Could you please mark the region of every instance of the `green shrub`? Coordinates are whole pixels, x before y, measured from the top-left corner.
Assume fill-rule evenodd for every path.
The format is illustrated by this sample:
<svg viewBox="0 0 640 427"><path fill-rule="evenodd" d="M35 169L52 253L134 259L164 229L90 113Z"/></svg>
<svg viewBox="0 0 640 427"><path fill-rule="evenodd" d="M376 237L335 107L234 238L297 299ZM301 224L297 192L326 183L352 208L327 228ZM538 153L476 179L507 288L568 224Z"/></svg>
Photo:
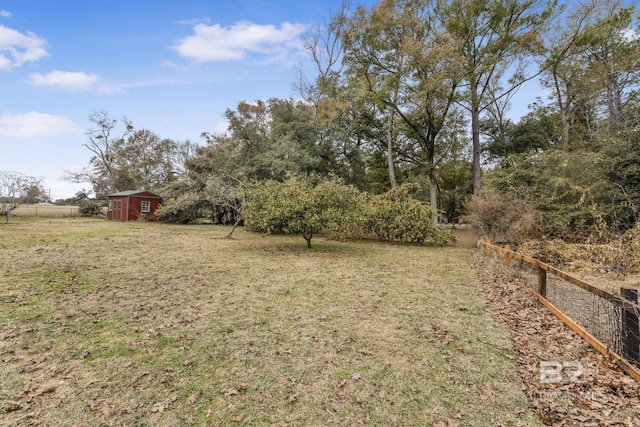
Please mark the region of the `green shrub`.
<svg viewBox="0 0 640 427"><path fill-rule="evenodd" d="M381 195L370 196L366 209L366 220L364 226L365 232L374 235L377 239L389 241L394 240L419 243L429 242L442 246L454 240L451 232L441 228L434 224L432 219L433 213L431 207L418 200L411 197L410 192L415 190L415 186L406 184Z"/></svg>
<svg viewBox="0 0 640 427"><path fill-rule="evenodd" d="M362 193L352 186L347 186L336 180L328 180L313 186L309 182L292 179L286 182L265 181L244 186L245 203L243 207L243 218L246 229L267 234L302 234L310 248L312 237L325 230L330 239L347 240L369 236L388 241L395 240L418 243L429 242L442 246L454 240L451 232L440 228L432 222L432 211L429 206L410 196L410 192L416 190L414 186L406 185L382 195L370 196L366 193Z"/></svg>
<svg viewBox="0 0 640 427"><path fill-rule="evenodd" d="M272 181L266 181L259 183L245 186L244 192L245 198L245 203L243 207L243 217L245 226L247 230L262 232L266 234L301 234L307 242L307 246L311 248L311 240L314 234L321 232L326 221L324 217L325 202L321 194L307 182L292 179L283 183Z"/></svg>
<svg viewBox="0 0 640 427"><path fill-rule="evenodd" d="M337 180L327 180L319 184L316 189L322 196L324 203L324 225L330 239L347 241L363 237L363 224L365 220L366 204L367 200L366 195L353 186L344 184Z"/></svg>

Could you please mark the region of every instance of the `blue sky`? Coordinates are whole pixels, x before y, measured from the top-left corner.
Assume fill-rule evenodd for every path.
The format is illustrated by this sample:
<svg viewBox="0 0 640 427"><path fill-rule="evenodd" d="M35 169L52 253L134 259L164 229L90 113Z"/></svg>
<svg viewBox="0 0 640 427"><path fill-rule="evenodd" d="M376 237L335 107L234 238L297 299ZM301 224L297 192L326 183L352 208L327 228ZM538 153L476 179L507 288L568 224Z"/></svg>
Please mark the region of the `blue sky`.
<svg viewBox="0 0 640 427"><path fill-rule="evenodd" d="M93 111L105 110L113 118L128 117L136 128L146 128L163 137L200 143L200 133L225 130L224 111L242 100L297 97L292 86L300 66L312 76L313 71L302 45L305 32L327 20L330 12L339 9L342 0L316 0L312 2L296 0L187 0L183 1L119 0L90 1L82 0L0 0L0 169L44 177L44 184L54 199L68 197L87 185L71 184L60 179L64 171L78 169L88 164L91 153L81 145L86 141L85 133L93 124L87 120ZM352 3L371 5L373 0Z"/></svg>

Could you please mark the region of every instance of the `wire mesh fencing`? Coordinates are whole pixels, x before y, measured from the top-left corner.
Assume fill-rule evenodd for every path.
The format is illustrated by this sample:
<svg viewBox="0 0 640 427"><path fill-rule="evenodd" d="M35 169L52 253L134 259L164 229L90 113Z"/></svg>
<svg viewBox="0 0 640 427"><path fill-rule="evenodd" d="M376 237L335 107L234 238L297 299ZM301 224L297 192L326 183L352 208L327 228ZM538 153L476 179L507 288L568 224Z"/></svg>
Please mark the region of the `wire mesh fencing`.
<svg viewBox="0 0 640 427"><path fill-rule="evenodd" d="M567 317L569 322L573 322L594 338L586 337L590 344L599 350L622 358L624 363L636 368L640 368L640 329L638 320L640 313L638 302L638 291L634 289L621 289L622 298L572 276L546 263L543 255L538 259L526 256L510 250L508 246L504 248L481 241L485 255L491 255L495 263L501 263L508 271L511 276L532 291L539 297L547 301L560 312L559 317L567 323L562 317Z"/></svg>

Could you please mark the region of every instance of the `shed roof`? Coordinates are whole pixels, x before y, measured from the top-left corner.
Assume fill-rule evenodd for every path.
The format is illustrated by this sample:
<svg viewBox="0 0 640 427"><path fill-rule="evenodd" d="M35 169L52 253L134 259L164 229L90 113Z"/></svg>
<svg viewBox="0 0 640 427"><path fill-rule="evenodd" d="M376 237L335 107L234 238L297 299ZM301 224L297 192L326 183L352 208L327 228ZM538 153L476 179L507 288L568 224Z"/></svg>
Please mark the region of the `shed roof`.
<svg viewBox="0 0 640 427"><path fill-rule="evenodd" d="M108 197L115 196L126 196L141 195L143 194L148 197L159 197L160 199L160 196L145 190L127 190L129 191L124 191L113 193L108 195Z"/></svg>

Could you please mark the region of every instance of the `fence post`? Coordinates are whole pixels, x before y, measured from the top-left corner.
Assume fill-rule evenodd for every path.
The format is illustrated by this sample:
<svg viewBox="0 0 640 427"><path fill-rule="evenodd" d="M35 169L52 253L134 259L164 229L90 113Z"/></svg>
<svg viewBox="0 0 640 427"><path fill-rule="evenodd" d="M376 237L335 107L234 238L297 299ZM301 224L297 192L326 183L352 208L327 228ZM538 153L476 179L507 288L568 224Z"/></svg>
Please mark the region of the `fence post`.
<svg viewBox="0 0 640 427"><path fill-rule="evenodd" d="M545 269L538 265L538 285L539 293L543 298L547 299L547 273ZM540 255L537 259L545 264L548 258L544 255Z"/></svg>
<svg viewBox="0 0 640 427"><path fill-rule="evenodd" d="M640 367L640 359L639 355L640 347L640 332L638 318L638 313L633 313L627 310L623 310L622 328L622 356L630 362ZM638 300L638 290L630 288L621 288L622 297L636 304Z"/></svg>

